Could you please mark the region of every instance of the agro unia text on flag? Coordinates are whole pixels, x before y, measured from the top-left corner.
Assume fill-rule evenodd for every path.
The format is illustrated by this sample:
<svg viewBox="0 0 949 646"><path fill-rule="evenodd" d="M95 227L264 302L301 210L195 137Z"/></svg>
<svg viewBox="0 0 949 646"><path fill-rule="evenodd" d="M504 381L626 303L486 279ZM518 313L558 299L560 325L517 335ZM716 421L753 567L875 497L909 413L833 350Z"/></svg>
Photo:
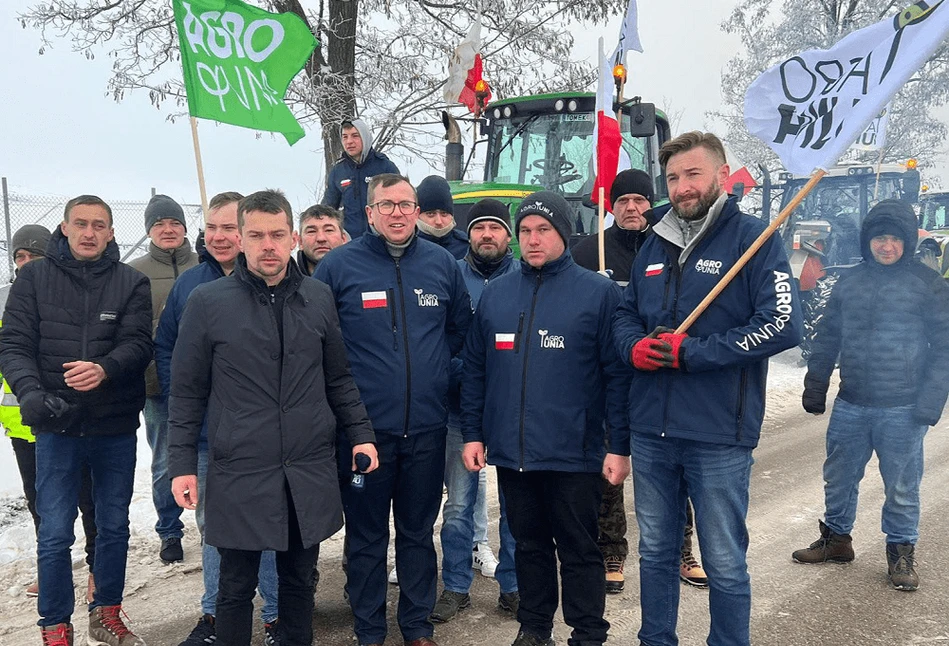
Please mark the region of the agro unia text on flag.
<svg viewBox="0 0 949 646"><path fill-rule="evenodd" d="M745 96L744 117L748 130L767 144L777 153L787 170L804 176L817 169L829 169L881 111L891 98L932 55L949 33L949 8L943 0L937 3L917 2L894 16L848 35L829 50L811 50L784 60L765 72L751 84Z"/></svg>

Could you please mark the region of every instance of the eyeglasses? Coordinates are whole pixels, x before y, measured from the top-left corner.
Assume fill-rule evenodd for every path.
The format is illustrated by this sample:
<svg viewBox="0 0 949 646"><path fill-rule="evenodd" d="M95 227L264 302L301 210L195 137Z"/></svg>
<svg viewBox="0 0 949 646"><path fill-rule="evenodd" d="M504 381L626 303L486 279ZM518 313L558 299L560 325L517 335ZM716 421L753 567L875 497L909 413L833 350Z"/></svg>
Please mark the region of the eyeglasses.
<svg viewBox="0 0 949 646"><path fill-rule="evenodd" d="M410 215L417 209L417 203L413 201L403 201L396 203L389 200L383 200L370 205L371 208L376 208L381 215L390 215L394 213L396 206L398 206L400 212L404 215Z"/></svg>

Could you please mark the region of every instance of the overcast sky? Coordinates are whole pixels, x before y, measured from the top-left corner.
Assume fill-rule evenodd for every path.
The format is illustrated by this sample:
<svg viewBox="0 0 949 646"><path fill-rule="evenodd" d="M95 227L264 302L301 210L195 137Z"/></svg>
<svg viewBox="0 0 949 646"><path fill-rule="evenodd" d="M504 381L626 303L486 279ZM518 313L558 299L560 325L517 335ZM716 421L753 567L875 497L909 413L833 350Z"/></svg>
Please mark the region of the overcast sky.
<svg viewBox="0 0 949 646"><path fill-rule="evenodd" d="M92 192L108 200L147 198L152 187L185 202L199 202L192 142L187 119L172 124L166 121L167 112L151 107L146 93L130 93L120 104L105 95L110 63L104 55L91 61L73 51L65 39L39 56L40 38L36 31L22 29L15 16L37 0L3 0L0 4L0 81L4 97L0 104L0 175L6 176L13 192L67 196ZM638 94L664 108L683 112L681 129L703 127L705 111L718 106L721 68L736 50L735 42L717 29L735 0L666 0L662 2L640 2L640 33L646 54L631 53L628 96ZM269 186L285 189L294 207L302 208L318 200L322 189L323 166L320 133L311 127L306 137L291 148L283 138L201 120L199 130L209 195L226 189L248 192ZM609 49L618 37L619 17L609 24L575 34L579 43L576 56L594 62L597 36L604 35ZM416 181L428 173L443 171L409 159L396 160ZM681 23L673 27L667 22L673 17Z"/></svg>

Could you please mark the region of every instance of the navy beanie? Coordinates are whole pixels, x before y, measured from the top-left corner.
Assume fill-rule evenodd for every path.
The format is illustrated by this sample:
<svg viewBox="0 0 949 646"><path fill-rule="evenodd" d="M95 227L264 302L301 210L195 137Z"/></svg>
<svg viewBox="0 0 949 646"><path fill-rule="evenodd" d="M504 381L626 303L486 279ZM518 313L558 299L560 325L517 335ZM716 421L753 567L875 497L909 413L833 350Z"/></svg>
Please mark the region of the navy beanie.
<svg viewBox="0 0 949 646"><path fill-rule="evenodd" d="M469 212L469 222L466 231L470 237L471 228L478 222L483 221L491 221L499 224L504 227L509 235L513 235L510 224L510 212L508 206L498 200L490 198L485 198L473 204Z"/></svg>
<svg viewBox="0 0 949 646"><path fill-rule="evenodd" d="M156 194L149 201L145 209L145 227L147 232L160 220L168 218L177 220L182 223L187 231L187 224L182 207L173 199L168 196L160 194Z"/></svg>
<svg viewBox="0 0 949 646"><path fill-rule="evenodd" d="M654 199L654 193L653 182L649 175L643 171L638 169L628 169L617 174L611 187L610 194L610 201L613 205L621 196L631 194L639 194L646 198L651 205Z"/></svg>
<svg viewBox="0 0 949 646"><path fill-rule="evenodd" d="M449 184L443 177L435 175L431 175L422 180L416 188L419 209L422 213L430 211L441 210L453 215L453 201Z"/></svg>
<svg viewBox="0 0 949 646"><path fill-rule="evenodd" d="M515 218L515 230L519 230L520 222L529 215L538 215L549 221L564 241L565 246L569 246L569 240L571 233L571 227L569 215L570 208L567 202L560 194L550 191L538 191L526 197L518 207Z"/></svg>

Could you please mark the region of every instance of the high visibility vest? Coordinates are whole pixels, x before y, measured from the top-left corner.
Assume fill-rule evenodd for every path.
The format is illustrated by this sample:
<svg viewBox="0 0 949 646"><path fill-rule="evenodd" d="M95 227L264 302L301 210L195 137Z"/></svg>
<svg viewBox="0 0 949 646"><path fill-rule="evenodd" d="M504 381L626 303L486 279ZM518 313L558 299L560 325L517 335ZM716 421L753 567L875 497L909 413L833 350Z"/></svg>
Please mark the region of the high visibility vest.
<svg viewBox="0 0 949 646"><path fill-rule="evenodd" d="M0 400L0 423L3 427L7 436L12 438L35 442L35 438L30 428L22 423L20 412L20 407L17 399L6 380L2 378L2 400Z"/></svg>

